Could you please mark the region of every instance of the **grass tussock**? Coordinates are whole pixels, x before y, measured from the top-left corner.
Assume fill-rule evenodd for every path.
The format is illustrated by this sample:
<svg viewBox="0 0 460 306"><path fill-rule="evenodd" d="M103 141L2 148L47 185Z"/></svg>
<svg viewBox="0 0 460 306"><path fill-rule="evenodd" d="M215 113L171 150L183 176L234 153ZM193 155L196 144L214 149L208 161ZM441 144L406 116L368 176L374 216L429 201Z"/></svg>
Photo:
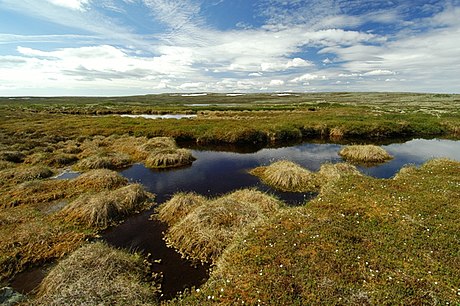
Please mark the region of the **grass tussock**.
<svg viewBox="0 0 460 306"><path fill-rule="evenodd" d="M237 191L219 198L209 201L197 207L188 214L180 221L174 224L168 231L165 236L167 243L177 249L183 256L188 257L194 260L205 262L215 262L230 243L236 235L240 234L250 226L262 221L266 219L277 211L281 206L280 201L268 195L253 189L246 189Z"/></svg>
<svg viewBox="0 0 460 306"><path fill-rule="evenodd" d="M111 223L118 220L127 215L149 208L152 204L148 199L154 196L144 190L141 184L133 184L111 191L105 191L94 194L84 194L63 208L61 214L65 220L72 221L76 221L87 226L105 228Z"/></svg>
<svg viewBox="0 0 460 306"><path fill-rule="evenodd" d="M196 159L192 155L190 150L184 149L164 149L152 153L148 156L145 162L146 167L153 168L166 168L179 167L189 165Z"/></svg>
<svg viewBox="0 0 460 306"><path fill-rule="evenodd" d="M24 163L34 165L45 165L58 168L64 167L72 164L79 160L76 155L64 153L53 153L39 152L34 154L29 155L25 158Z"/></svg>
<svg viewBox="0 0 460 306"><path fill-rule="evenodd" d="M128 181L118 173L114 171L106 169L99 169L86 172L76 178L72 180L72 184L80 188L101 190L102 189L112 189L120 187L126 185Z"/></svg>
<svg viewBox="0 0 460 306"><path fill-rule="evenodd" d="M0 160L5 161L16 163L21 163L24 161L25 157L26 156L22 153L17 151L2 151L4 152L0 152Z"/></svg>
<svg viewBox="0 0 460 306"><path fill-rule="evenodd" d="M132 164L132 159L127 155L123 153L111 153L107 154L102 154L92 155L79 161L73 168L76 170L83 171L95 169L119 169L127 167Z"/></svg>
<svg viewBox="0 0 460 306"><path fill-rule="evenodd" d="M190 193L181 193L176 194L168 201L162 204L156 209L157 215L156 215L159 220L166 223L170 226L172 226L184 218L188 214L196 208L204 204L208 200L203 196L192 192Z"/></svg>
<svg viewBox="0 0 460 306"><path fill-rule="evenodd" d="M392 159L392 156L382 148L378 146L372 145L354 145L350 146L347 146L340 151L338 154L348 161L360 163L382 163Z"/></svg>
<svg viewBox="0 0 460 306"><path fill-rule="evenodd" d="M0 170L2 170L15 167L16 165L15 163L7 161L1 160L0 161Z"/></svg>
<svg viewBox="0 0 460 306"><path fill-rule="evenodd" d="M233 305L240 304L255 305L316 305L372 305L393 304L416 305L457 305L460 301L458 268L460 264L458 237L460 226L458 220L460 208L460 162L439 159L428 162L419 168L412 168L396 179L376 179L371 177L351 175L343 177L333 183L333 188L328 188L306 206L280 210L270 219L252 228L230 245L216 264L210 279L201 287L199 292L192 292L174 303L184 305Z"/></svg>
<svg viewBox="0 0 460 306"><path fill-rule="evenodd" d="M145 282L149 272L141 256L130 254L125 251L118 250L103 243L98 242L85 245L60 262L53 268L40 285L39 292L36 299L31 301L29 305L147 305L156 305L159 292L158 286Z"/></svg>
<svg viewBox="0 0 460 306"><path fill-rule="evenodd" d="M318 187L315 174L293 162L285 160L283 160L264 167L258 167L250 171L250 173L258 177L266 184L276 189L291 192L304 192L316 190Z"/></svg>
<svg viewBox="0 0 460 306"><path fill-rule="evenodd" d="M9 168L0 171L0 182L7 183L7 182L12 183L18 184L23 182L28 181L47 178L53 176L53 171L49 167L43 166L21 166L23 167Z"/></svg>
<svg viewBox="0 0 460 306"><path fill-rule="evenodd" d="M346 163L338 163L334 164L330 163L326 163L321 165L320 169L317 174L318 181L319 181L321 186L338 180L342 177L348 175L362 175L357 168L353 165Z"/></svg>

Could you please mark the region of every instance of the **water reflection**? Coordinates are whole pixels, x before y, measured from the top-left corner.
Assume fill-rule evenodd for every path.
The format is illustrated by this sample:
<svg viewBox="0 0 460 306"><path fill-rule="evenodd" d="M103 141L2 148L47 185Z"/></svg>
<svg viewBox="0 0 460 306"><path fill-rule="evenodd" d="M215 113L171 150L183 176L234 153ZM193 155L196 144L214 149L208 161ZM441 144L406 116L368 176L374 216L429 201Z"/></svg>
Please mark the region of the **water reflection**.
<svg viewBox="0 0 460 306"><path fill-rule="evenodd" d="M135 118L154 119L188 119L195 118L198 116L196 115L192 115L176 114L156 115L143 114L137 115L130 115L126 114L124 115L120 115L120 117Z"/></svg>
<svg viewBox="0 0 460 306"><path fill-rule="evenodd" d="M146 168L139 163L120 173L126 177L144 184L149 191L157 194L157 202L161 203L168 199L175 193L179 191L193 191L208 196L217 196L241 188L254 187L277 194L284 200L291 204L297 204L311 197L312 194L279 193L260 182L258 178L248 174L247 170L263 165L267 165L278 160L288 159L295 162L312 171L317 171L323 163L328 162L334 163L343 161L338 153L343 146L339 144L321 144L308 143L290 147L274 148L265 148L253 153L242 153L193 150L193 154L197 159L191 167L172 171L157 171ZM448 140L429 140L417 139L403 143L393 144L382 146L395 158L387 163L371 167L359 167L363 173L380 178L390 178L403 166L408 163L419 165L434 157L445 157L460 160L460 142Z"/></svg>

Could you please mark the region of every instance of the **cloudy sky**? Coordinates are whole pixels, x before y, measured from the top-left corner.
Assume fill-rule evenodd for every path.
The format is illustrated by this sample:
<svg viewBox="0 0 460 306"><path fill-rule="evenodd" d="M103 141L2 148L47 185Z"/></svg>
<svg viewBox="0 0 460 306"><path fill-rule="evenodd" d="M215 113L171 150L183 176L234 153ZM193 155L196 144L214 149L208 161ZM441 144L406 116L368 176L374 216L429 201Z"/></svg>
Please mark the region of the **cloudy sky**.
<svg viewBox="0 0 460 306"><path fill-rule="evenodd" d="M125 95L170 92L292 92L333 91L396 91L460 93L460 0L112 0L0 0L0 96L43 95Z"/></svg>

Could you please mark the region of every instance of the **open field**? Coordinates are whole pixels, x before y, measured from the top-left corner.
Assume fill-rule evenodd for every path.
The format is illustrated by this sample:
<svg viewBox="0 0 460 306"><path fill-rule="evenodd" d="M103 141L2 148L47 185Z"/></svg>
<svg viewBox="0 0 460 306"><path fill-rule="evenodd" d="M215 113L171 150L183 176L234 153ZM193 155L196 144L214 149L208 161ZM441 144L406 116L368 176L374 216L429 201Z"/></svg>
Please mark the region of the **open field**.
<svg viewBox="0 0 460 306"><path fill-rule="evenodd" d="M189 151L179 147L183 141L205 144L265 145L313 139L334 142L356 142L363 143L409 137L440 137L460 139L460 95L360 93L279 95L251 94L234 97L216 94L194 97L175 95L156 95L109 98L0 98L0 287L9 284L12 277L29 268L56 262L66 279L67 264L87 257L80 248L88 240L96 240L102 229L115 225L128 216L152 206L155 196L145 191L141 185L133 184L114 171L141 161L152 169L188 165L195 160ZM179 193L169 204L158 207L159 218L169 224L168 241L185 256L214 264L211 278L197 291L193 290L166 303L188 305L221 304L301 305L310 304L431 304L460 303L459 257L460 163L446 160L433 160L418 168L404 167L394 179L376 179L357 174L356 168L347 164L324 164L315 175L314 188L320 196L300 207L289 207L267 195L236 197L231 193L214 200L195 194ZM158 284L146 278L141 254L130 258L113 250L95 252L115 252L132 271L126 271L131 285L139 290L139 303L157 303ZM89 280L84 273L65 285L67 293L54 286L52 294L46 296L44 283L38 300L60 302ZM123 118L114 114L196 114L196 119L156 120L137 118ZM83 173L78 178L59 180L51 178L65 169L74 169ZM298 177L288 178L299 188L312 183ZM267 197L276 202L265 211L263 202ZM183 238L198 230L197 241ZM128 293L121 291L122 299L110 303L122 302L130 298ZM106 282L110 275L102 275L101 282ZM109 265L111 260L99 259Z"/></svg>

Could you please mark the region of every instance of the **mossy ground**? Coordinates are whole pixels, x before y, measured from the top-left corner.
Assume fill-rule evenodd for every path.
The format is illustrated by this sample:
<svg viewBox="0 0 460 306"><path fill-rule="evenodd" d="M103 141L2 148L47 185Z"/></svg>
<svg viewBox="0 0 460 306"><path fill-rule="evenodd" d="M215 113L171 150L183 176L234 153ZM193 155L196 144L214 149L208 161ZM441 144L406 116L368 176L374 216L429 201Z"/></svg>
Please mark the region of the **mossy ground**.
<svg viewBox="0 0 460 306"><path fill-rule="evenodd" d="M250 305L369 304L458 304L460 300L460 277L458 270L460 263L460 227L458 221L460 210L460 163L446 160L434 160L417 169L406 171L395 179L377 179L361 176L346 176L324 189L319 197L302 207L284 209L267 221L262 222L228 248L217 263L210 279L205 285L171 304L196 305L232 305L244 303Z"/></svg>

